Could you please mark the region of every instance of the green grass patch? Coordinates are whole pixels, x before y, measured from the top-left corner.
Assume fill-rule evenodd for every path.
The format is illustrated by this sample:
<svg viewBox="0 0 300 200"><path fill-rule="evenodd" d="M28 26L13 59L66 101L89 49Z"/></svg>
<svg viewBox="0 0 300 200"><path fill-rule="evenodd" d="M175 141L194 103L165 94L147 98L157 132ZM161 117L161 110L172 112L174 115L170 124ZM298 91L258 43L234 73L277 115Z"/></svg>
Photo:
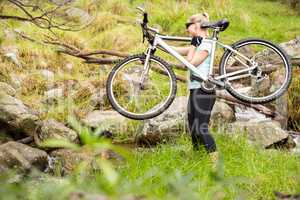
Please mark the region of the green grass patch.
<svg viewBox="0 0 300 200"><path fill-rule="evenodd" d="M100 194L109 196L113 199L119 199L127 195L145 197L145 199L274 199L274 191L278 191L292 194L300 192L300 157L287 152L276 150L264 150L249 144L243 136L231 137L222 133L214 132L220 154L220 159L218 163L217 170L212 170L212 164L208 156L204 151L194 152L191 145L190 138L184 134L179 140L174 143L164 144L148 149L143 149L127 152L126 161L118 165L110 166L110 170L89 172L83 167L79 167L77 171L67 177L61 178L42 175L43 178L36 178L41 175L34 174L23 180L17 186L13 187L4 181L8 179L0 179L1 185L1 195L13 198L21 194L27 196L31 199L47 198L48 199L66 199L73 192L83 191L93 194ZM90 147L102 146L100 144L92 143Z"/></svg>

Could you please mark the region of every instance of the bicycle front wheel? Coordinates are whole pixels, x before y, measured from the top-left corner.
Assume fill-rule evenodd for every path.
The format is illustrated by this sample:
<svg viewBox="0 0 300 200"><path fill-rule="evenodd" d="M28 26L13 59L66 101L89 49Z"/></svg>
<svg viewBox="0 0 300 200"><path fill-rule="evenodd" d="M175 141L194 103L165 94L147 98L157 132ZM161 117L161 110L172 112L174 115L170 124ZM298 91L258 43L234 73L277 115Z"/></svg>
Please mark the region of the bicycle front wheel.
<svg viewBox="0 0 300 200"><path fill-rule="evenodd" d="M226 90L232 95L238 99L245 102L258 104L267 103L274 100L282 95L287 91L292 79L292 72L290 63L288 58L284 51L278 46L268 41L260 39L244 39L232 45L232 47L244 56L241 56L229 50L226 50L220 62L220 75L224 75L241 70L249 68L254 66L254 69L228 77L222 79L227 85ZM246 57L251 60L251 62L244 58Z"/></svg>
<svg viewBox="0 0 300 200"><path fill-rule="evenodd" d="M124 116L133 119L142 120L152 118L159 115L171 105L176 95L176 77L174 73L166 62L157 56L151 55L148 63L149 67L147 71L144 68L144 63L146 58L146 54L137 54L126 58L114 67L109 75L106 88L109 101L114 109Z"/></svg>

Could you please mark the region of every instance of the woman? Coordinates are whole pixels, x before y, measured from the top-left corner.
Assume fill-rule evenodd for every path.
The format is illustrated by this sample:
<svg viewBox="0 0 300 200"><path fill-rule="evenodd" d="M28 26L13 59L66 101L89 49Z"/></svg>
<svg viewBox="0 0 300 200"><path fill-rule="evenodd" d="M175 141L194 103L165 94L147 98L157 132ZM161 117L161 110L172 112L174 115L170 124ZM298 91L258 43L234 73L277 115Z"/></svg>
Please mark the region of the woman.
<svg viewBox="0 0 300 200"><path fill-rule="evenodd" d="M192 142L194 150L199 150L199 146L204 146L206 150L215 162L217 159L218 155L215 141L209 131L209 127L208 127L212 109L216 99L215 90L210 91L212 92L205 91L201 89L200 82L195 80L191 80L191 75L195 75L189 70L189 75L188 86L190 93L188 103L188 122L189 130L191 134ZM202 13L200 14L196 14L191 16L186 24L186 28L190 36L192 37L191 46L187 47L173 47L176 51L182 55L187 56L187 60L201 71L207 74L209 73L209 69L211 58L211 43L202 41L202 39L208 37L208 30L201 28L201 24L209 21L209 17L207 13Z"/></svg>

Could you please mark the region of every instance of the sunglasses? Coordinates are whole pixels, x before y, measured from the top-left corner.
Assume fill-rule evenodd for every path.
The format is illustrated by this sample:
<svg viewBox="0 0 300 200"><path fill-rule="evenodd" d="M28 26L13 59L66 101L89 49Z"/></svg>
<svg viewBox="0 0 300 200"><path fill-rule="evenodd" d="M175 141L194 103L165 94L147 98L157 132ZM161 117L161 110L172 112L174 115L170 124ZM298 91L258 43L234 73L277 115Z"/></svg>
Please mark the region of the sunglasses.
<svg viewBox="0 0 300 200"><path fill-rule="evenodd" d="M187 30L190 25L195 24L193 23L185 23L186 28Z"/></svg>
<svg viewBox="0 0 300 200"><path fill-rule="evenodd" d="M193 22L185 23L186 28L187 30L189 26L198 22L202 22L200 21L195 21L197 22Z"/></svg>

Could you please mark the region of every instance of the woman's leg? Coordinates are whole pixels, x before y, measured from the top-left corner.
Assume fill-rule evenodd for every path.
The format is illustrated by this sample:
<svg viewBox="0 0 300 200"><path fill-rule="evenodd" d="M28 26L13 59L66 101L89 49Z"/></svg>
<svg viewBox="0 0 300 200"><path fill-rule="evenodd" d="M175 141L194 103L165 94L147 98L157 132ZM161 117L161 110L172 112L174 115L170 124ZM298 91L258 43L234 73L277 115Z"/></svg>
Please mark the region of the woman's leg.
<svg viewBox="0 0 300 200"><path fill-rule="evenodd" d="M199 146L204 145L205 149L210 153L216 151L216 146L215 141L210 132L208 127L210 119L212 109L216 99L215 90L211 93L207 93L200 88L195 89L191 89L189 98L188 103L188 122L193 144L195 150L199 150Z"/></svg>

